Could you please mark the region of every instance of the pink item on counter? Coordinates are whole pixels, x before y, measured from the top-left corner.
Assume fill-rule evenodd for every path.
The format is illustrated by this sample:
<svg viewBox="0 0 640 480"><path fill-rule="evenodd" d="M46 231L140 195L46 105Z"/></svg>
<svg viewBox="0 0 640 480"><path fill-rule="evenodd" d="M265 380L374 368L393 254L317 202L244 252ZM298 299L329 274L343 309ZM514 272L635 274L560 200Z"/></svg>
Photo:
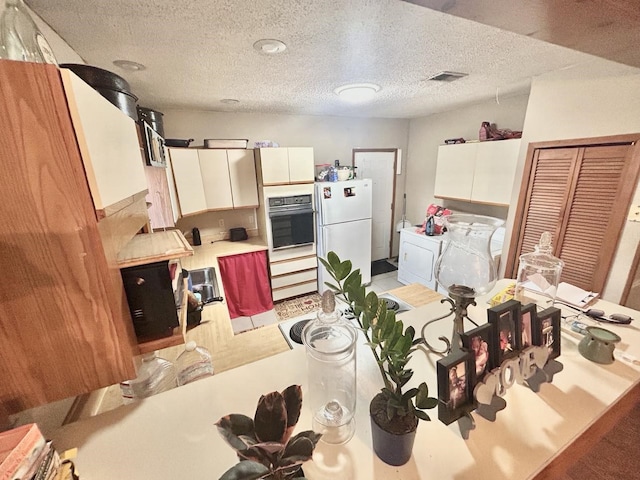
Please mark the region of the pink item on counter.
<svg viewBox="0 0 640 480"><path fill-rule="evenodd" d="M453 213L451 210L435 204L430 204L426 211L426 215L425 220L421 226L416 228L415 233L425 234L426 230L426 223L429 216L433 216L435 221L434 230L434 235L442 235L443 224L442 217Z"/></svg>

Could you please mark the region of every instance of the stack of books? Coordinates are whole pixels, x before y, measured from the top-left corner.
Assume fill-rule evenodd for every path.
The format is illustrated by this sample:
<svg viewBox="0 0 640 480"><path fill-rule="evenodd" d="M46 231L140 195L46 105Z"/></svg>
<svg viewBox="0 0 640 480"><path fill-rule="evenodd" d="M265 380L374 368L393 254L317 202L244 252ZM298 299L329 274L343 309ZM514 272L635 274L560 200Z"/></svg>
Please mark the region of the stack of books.
<svg viewBox="0 0 640 480"><path fill-rule="evenodd" d="M77 480L78 476L74 472L73 464L58 453L53 446L51 441L47 441L36 424L32 423L4 432L0 433L0 480Z"/></svg>

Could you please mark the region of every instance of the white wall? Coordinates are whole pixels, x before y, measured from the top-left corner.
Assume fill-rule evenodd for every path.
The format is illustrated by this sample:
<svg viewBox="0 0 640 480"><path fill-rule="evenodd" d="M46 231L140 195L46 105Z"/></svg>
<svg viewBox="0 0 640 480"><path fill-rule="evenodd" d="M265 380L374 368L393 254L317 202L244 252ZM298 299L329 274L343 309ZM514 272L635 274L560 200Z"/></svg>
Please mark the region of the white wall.
<svg viewBox="0 0 640 480"><path fill-rule="evenodd" d="M237 138L248 139L251 148L256 140L271 140L284 147L309 146L314 148L315 164L332 163L338 158L342 164L351 165L353 148L399 148L403 150L403 157L407 149L409 126L409 120L298 115L234 113L176 110L163 109L165 138L195 139L192 145L203 145L204 138ZM396 176L395 223L401 218L405 168L402 168L402 174ZM216 220L220 214L205 214L213 218L201 218L189 220L188 224L192 225L195 221L208 225L210 231L215 230ZM396 234L394 241L394 255L398 250L398 239ZM246 221L246 217L236 217L241 223ZM188 226L186 222L181 222L180 226ZM238 226L252 227L243 224Z"/></svg>
<svg viewBox="0 0 640 480"><path fill-rule="evenodd" d="M434 203L459 211L488 215L506 219L507 215L507 207L491 207L463 202L444 201L433 197L438 147L447 139L463 137L467 140L477 140L480 126L483 121L495 122L498 128L508 128L512 130L522 130L527 106L528 95L520 95L507 98L498 98L499 104L494 100L488 102L470 105L466 107L425 117L410 120L406 186L407 200L407 218L414 223L421 223L424 219L426 210L429 204Z"/></svg>
<svg viewBox="0 0 640 480"><path fill-rule="evenodd" d="M533 80L524 125L522 146L519 156L511 204L516 205L526 154L527 146L531 142L593 137L640 132L640 75L625 76L594 79L560 79L549 77L541 77ZM607 300L618 303L622 293L636 249L640 240L640 223L627 221L622 232L607 232L614 238L619 237L619 246L602 296ZM503 258L507 255L515 211L511 208L508 217ZM640 188L636 188L633 204L640 204ZM597 216L607 212L594 212L594 224L597 225Z"/></svg>

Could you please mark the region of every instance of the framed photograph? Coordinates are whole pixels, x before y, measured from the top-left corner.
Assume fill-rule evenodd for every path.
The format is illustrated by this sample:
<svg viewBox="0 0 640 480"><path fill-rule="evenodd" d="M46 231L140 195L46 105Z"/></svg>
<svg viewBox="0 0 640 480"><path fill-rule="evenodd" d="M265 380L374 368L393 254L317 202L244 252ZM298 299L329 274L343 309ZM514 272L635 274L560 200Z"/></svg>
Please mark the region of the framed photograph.
<svg viewBox="0 0 640 480"><path fill-rule="evenodd" d="M447 425L453 422L475 408L472 386L474 382L475 372L475 361L474 356L471 352L463 351L457 351L437 361L438 393L438 419Z"/></svg>
<svg viewBox="0 0 640 480"><path fill-rule="evenodd" d="M520 315L521 303L513 299L491 308L487 310L489 323L493 324L496 331L496 342L494 349L495 366L499 367L505 359L511 358L518 355L521 349Z"/></svg>
<svg viewBox="0 0 640 480"><path fill-rule="evenodd" d="M538 313L533 324L533 339L534 345L546 346L550 353L549 360L560 356L561 350L560 328L561 310L554 307L550 307Z"/></svg>
<svg viewBox="0 0 640 480"><path fill-rule="evenodd" d="M496 338L496 332L493 324L487 323L462 334L461 335L463 348L471 352L474 356L475 368L475 380L471 388L475 387L475 384L484 378L485 374L495 368L494 355L494 349Z"/></svg>
<svg viewBox="0 0 640 480"><path fill-rule="evenodd" d="M530 346L534 345L533 340L533 329L537 315L537 307L535 303L530 303L521 307L520 324L520 346L522 350Z"/></svg>

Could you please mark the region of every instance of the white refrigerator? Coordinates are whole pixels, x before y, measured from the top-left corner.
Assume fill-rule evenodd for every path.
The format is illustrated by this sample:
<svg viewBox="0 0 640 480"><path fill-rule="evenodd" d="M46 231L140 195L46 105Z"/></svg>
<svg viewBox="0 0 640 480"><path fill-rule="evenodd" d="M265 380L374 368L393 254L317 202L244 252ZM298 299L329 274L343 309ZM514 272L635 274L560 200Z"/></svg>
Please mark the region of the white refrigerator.
<svg viewBox="0 0 640 480"><path fill-rule="evenodd" d="M335 182L324 182L315 184L316 217L317 225L317 256L326 259L328 252L332 251L336 253L342 261L351 260L353 269L359 268L362 275L362 284L369 284L371 280L372 187L374 183L369 179L354 180ZM335 283L322 264L318 261L318 282L320 294L329 288L323 282Z"/></svg>

